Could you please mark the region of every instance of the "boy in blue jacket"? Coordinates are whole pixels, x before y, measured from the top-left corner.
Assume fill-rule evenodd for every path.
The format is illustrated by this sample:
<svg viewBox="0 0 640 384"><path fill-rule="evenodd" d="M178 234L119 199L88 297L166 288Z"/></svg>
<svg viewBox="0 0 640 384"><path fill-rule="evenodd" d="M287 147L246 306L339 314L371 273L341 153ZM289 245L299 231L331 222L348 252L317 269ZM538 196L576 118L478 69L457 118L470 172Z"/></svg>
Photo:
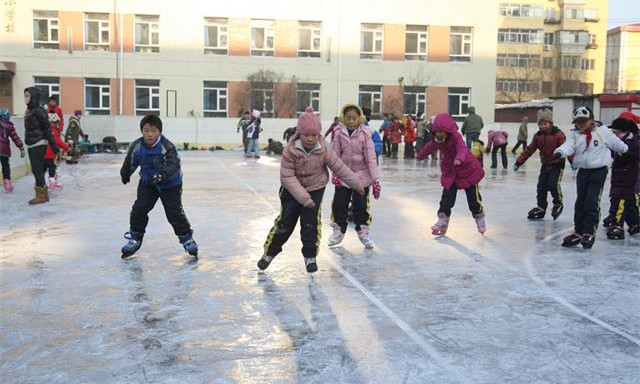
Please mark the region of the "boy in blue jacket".
<svg viewBox="0 0 640 384"><path fill-rule="evenodd" d="M142 137L136 140L131 144L121 169L120 173L123 184L127 184L135 170L140 167L140 179L137 189L137 197L130 214L130 231L125 234L128 243L122 247L122 258L130 257L141 247L142 241L149 218L148 214L154 207L159 198L162 202L166 216L184 248L190 255L197 257L198 247L192 236L192 231L183 209L181 200L182 188L182 175L180 165L180 160L175 145L162 135L162 121L158 116L150 114L143 117L140 123Z"/></svg>

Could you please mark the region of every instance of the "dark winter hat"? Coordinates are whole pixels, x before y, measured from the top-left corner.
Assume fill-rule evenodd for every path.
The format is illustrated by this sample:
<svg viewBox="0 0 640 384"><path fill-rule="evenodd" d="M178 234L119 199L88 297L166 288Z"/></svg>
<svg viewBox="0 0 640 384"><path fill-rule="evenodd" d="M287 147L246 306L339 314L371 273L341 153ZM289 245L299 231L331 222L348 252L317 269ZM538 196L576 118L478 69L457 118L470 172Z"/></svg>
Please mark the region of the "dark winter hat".
<svg viewBox="0 0 640 384"><path fill-rule="evenodd" d="M4 109L0 109L0 121L9 121L10 119L11 114L9 109L8 109L2 108Z"/></svg>
<svg viewBox="0 0 640 384"><path fill-rule="evenodd" d="M81 110L78 109L74 111L74 116L79 117L77 116L82 116L82 110Z"/></svg>
<svg viewBox="0 0 640 384"><path fill-rule="evenodd" d="M638 133L638 126L633 121L623 118L616 118L609 127L610 128L614 130L633 133L634 135Z"/></svg>
<svg viewBox="0 0 640 384"><path fill-rule="evenodd" d="M144 125L147 124L154 126L159 129L160 132L162 132L162 121L157 115L151 114L148 115L144 116L140 122L140 130L142 131Z"/></svg>

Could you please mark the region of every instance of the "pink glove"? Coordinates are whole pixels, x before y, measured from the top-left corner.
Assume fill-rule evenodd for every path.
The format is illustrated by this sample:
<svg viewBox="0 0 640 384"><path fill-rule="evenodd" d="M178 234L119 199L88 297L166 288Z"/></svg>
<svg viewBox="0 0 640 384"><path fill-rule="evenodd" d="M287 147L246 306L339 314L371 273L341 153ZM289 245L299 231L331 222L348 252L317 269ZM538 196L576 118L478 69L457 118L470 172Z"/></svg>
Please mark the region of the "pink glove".
<svg viewBox="0 0 640 384"><path fill-rule="evenodd" d="M336 186L341 186L342 184L342 182L338 175L334 174L332 176L332 184L334 184Z"/></svg>
<svg viewBox="0 0 640 384"><path fill-rule="evenodd" d="M380 199L381 187L378 181L373 181L372 186L372 193L375 199Z"/></svg>

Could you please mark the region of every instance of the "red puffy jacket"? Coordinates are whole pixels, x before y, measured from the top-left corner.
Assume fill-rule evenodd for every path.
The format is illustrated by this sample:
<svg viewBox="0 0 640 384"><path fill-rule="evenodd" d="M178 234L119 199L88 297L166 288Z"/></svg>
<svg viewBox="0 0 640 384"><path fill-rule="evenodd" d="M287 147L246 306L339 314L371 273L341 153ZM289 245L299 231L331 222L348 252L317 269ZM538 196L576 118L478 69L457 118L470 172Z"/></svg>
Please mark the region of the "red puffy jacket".
<svg viewBox="0 0 640 384"><path fill-rule="evenodd" d="M59 149L66 151L70 149L69 145L61 139L61 132L52 122L51 124L53 137ZM45 159L51 159L49 160L55 159L56 156L52 149L50 145L47 145L47 147L45 155Z"/></svg>
<svg viewBox="0 0 640 384"><path fill-rule="evenodd" d="M520 166L525 163L530 156L534 154L536 150L540 150L540 159L543 166L548 167L554 165L565 165L565 158L553 158L554 150L564 143L566 140L565 134L557 127L554 125L550 132L546 133L542 131L538 131L534 136L532 142L526 147L522 153L516 160L516 164Z"/></svg>

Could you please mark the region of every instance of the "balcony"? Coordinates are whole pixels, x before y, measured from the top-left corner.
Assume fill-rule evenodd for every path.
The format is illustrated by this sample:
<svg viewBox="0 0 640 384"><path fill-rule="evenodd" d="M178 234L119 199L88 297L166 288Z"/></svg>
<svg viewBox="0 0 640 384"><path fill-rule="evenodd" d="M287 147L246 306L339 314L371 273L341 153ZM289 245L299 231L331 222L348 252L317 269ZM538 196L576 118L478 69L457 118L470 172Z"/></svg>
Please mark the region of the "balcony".
<svg viewBox="0 0 640 384"><path fill-rule="evenodd" d="M562 21L561 20L558 16L553 15L555 16L546 16L544 19L544 23L547 24L558 24Z"/></svg>

